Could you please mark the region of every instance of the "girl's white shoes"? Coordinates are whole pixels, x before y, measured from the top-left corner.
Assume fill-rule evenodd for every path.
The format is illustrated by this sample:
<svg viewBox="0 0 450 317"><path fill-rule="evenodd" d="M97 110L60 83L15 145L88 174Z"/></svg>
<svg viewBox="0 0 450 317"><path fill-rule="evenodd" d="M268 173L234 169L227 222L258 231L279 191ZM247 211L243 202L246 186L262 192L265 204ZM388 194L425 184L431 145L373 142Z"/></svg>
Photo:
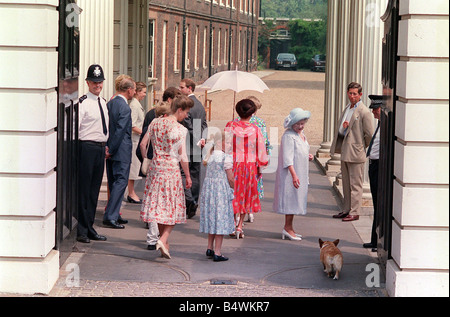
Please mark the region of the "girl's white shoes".
<svg viewBox="0 0 450 317"><path fill-rule="evenodd" d="M285 229L283 229L282 234L282 239L285 240L287 236L287 238L291 239L290 240L296 241L300 241L302 240L302 236L298 234L295 234L295 236L291 236Z"/></svg>

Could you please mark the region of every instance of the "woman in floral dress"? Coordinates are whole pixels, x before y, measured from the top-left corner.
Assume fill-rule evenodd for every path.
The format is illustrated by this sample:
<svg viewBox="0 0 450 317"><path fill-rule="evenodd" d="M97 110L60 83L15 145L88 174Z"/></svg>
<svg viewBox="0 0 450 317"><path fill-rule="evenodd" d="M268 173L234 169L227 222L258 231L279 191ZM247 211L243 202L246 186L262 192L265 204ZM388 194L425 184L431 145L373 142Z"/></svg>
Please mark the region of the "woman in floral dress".
<svg viewBox="0 0 450 317"><path fill-rule="evenodd" d="M179 165L181 165L186 176L186 188L190 188L192 184L190 176L186 151L186 136L187 130L179 122L185 119L189 111L194 105L193 101L189 98L184 96L178 96L172 101L171 111L171 115L153 120L148 129L148 133L146 134L141 142L141 152L145 156L147 143L151 140L153 148L154 155L150 165L145 184L144 194L141 209L141 219L145 222L157 222L160 234L160 238L156 244L156 248L161 250L161 255L166 258L170 258L168 238L175 225L186 222L186 211L184 189Z"/></svg>
<svg viewBox="0 0 450 317"><path fill-rule="evenodd" d="M231 150L233 154L233 168L235 180L235 197L233 201L233 209L235 215L240 215L236 230L236 239L244 237L242 226L245 214L251 214L261 212L261 206L257 185L260 174L259 168L268 165L268 158L263 136L259 128L250 122L251 117L256 111L256 105L251 99L243 99L236 106L236 110L240 117L240 121L232 121L227 123L225 132L233 137L232 150L229 147L226 152L230 154ZM227 142L229 142L229 136L227 136Z"/></svg>

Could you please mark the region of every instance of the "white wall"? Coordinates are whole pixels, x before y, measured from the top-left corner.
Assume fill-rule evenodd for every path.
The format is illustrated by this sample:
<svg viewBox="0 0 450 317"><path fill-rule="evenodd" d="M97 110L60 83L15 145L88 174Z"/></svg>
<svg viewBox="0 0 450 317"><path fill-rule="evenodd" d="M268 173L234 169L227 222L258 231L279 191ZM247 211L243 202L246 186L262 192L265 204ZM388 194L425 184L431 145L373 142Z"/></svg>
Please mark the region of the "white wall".
<svg viewBox="0 0 450 317"><path fill-rule="evenodd" d="M392 260L388 261L386 286L390 296L449 296L449 192L448 188L449 182L449 87L449 4L447 0L424 1L420 0L400 0L399 47L398 53L400 57L397 76L397 95L399 99L396 112L396 133L394 174L396 178L394 182Z"/></svg>
<svg viewBox="0 0 450 317"><path fill-rule="evenodd" d="M57 149L55 128L57 124L57 97L55 89L57 82L58 54L56 50L58 43L58 0L34 0L32 1L0 1L0 153L0 292L23 293L49 293L59 275L59 253L53 249L55 245L55 216L54 209L56 205L56 176L55 172Z"/></svg>

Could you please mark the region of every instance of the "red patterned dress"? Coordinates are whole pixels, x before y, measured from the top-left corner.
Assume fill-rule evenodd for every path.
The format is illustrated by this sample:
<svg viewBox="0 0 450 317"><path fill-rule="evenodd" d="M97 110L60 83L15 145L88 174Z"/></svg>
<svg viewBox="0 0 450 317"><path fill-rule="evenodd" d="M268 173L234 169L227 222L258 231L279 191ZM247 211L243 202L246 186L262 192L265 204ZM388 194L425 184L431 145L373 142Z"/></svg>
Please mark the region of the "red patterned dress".
<svg viewBox="0 0 450 317"><path fill-rule="evenodd" d="M186 222L186 211L184 189L180 171L178 149L185 143L186 137L187 129L177 122L167 118L160 118L152 121L148 129L153 148L154 155L150 165L146 180L140 216L144 222L154 222L166 225L173 225Z"/></svg>
<svg viewBox="0 0 450 317"><path fill-rule="evenodd" d="M233 152L233 168L235 180L235 187L234 192L233 209L235 214L240 214L257 213L261 211L261 205L257 186L258 168L268 165L268 158L266 150L265 141L259 128L255 125L251 123L243 121L233 121L227 123L225 130L227 137L227 143L229 144L232 135L232 147L226 148L228 153Z"/></svg>

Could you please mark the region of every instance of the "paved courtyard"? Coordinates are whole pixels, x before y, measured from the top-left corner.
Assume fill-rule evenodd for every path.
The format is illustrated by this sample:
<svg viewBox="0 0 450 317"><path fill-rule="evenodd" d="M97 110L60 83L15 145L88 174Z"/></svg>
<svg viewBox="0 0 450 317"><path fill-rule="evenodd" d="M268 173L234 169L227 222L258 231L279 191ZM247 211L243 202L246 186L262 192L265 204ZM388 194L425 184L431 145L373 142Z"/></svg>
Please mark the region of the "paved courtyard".
<svg viewBox="0 0 450 317"><path fill-rule="evenodd" d="M280 239L285 218L271 212L275 175L273 170L264 175L265 197L262 202L263 212L255 216L255 223L246 223L244 230L247 236L242 240L236 240L229 237L224 238L223 253L231 259L226 262L215 263L205 256L207 236L198 232L199 216L189 219L186 224L176 226L170 238L172 260L167 260L160 257L159 251L146 250L146 227L139 219L140 206L123 202L122 216L130 221L124 230L115 230L102 227L101 221L106 202L106 177L103 183L97 212L96 227L98 232L109 239L105 242L79 243L61 268L59 279L49 297L188 297L192 298L213 297L264 297L268 298L301 297L385 297L384 278L375 254L361 247L368 236L371 224L370 217L364 217L356 223L344 223L330 217L339 211L339 200L329 181L316 163L312 162L310 166L310 183L308 201L308 215L295 218L294 227L305 238L299 242ZM258 115L267 121L267 127L273 127L272 143L277 148L276 136L281 139L283 121L293 107L301 107L312 112L312 117L305 131L314 153L322 141L323 129L324 73L278 71L274 72L257 72L272 90L262 94L249 92L239 93L237 99L255 94L264 104ZM344 256L344 267L340 281L335 281L326 277L319 261L318 238L325 240L341 239L340 246ZM212 124L221 127L232 118L233 94L230 90L208 94L213 101ZM143 193L143 181L139 181L136 186L139 194ZM278 157L273 157L271 161L276 162Z"/></svg>

